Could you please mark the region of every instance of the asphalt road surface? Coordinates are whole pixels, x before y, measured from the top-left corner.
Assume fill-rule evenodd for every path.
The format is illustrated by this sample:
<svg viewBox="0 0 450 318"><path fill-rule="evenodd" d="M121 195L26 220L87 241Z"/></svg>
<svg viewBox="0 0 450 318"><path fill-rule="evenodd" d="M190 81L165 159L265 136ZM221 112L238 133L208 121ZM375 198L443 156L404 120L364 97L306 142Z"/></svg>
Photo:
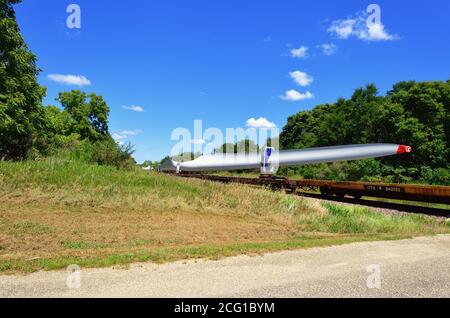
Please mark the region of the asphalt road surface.
<svg viewBox="0 0 450 318"><path fill-rule="evenodd" d="M450 297L450 235L442 235L434 237L421 238L399 241L360 243L331 247L273 253L262 256L240 256L214 261L190 261L159 265L148 263L131 265L129 269L84 269L69 276L67 271L41 272L25 276L0 276L0 297L7 297Z"/></svg>

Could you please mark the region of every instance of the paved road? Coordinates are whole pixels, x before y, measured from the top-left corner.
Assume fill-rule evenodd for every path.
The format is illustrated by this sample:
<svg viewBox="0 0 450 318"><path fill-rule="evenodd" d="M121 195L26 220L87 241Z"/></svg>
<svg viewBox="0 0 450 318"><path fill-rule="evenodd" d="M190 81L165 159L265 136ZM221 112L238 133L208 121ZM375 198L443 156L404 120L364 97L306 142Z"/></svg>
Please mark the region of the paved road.
<svg viewBox="0 0 450 318"><path fill-rule="evenodd" d="M69 289L66 284L67 271L41 272L26 276L0 276L0 296L5 297L357 297L361 296L374 297L450 297L450 234L433 237L391 242L358 243L341 246L282 252L253 257L243 256L229 258L218 261L191 261L160 265L150 264L136 264L127 269L82 269L80 289ZM368 288L367 281L374 287L381 282L380 288ZM77 286L77 280L71 280L73 286Z"/></svg>

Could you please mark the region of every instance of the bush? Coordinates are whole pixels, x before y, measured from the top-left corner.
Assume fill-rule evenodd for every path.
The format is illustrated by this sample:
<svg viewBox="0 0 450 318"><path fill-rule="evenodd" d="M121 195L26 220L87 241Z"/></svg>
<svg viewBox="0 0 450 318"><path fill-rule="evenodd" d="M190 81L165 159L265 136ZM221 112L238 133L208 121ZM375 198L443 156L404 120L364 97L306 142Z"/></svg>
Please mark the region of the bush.
<svg viewBox="0 0 450 318"><path fill-rule="evenodd" d="M441 168L435 169L434 170L429 167L426 166L421 168L421 172L420 177L421 181L427 183L431 184L446 185L450 185L450 169Z"/></svg>
<svg viewBox="0 0 450 318"><path fill-rule="evenodd" d="M93 150L93 161L101 165L110 165L119 168L131 169L136 163L132 157L134 151L132 146L130 143L122 145L118 145L112 138L107 138L100 141L95 142L92 146Z"/></svg>
<svg viewBox="0 0 450 318"><path fill-rule="evenodd" d="M100 140L93 143L87 139L82 140L78 134L73 134L66 136L60 135L56 136L51 150L49 150L49 156L64 158L68 160L79 161L81 162L112 166L123 169L130 169L135 166L136 163L132 157L133 151L131 144L119 145L112 138L108 136ZM36 152L32 155L35 157L29 158L36 160L40 158L39 152Z"/></svg>

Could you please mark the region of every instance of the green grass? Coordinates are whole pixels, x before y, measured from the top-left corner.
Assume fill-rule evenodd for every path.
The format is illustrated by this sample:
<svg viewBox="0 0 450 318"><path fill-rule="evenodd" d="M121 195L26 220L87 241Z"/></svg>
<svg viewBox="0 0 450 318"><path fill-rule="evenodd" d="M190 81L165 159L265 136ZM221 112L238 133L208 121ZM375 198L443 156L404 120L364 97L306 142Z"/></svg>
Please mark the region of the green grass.
<svg viewBox="0 0 450 318"><path fill-rule="evenodd" d="M139 170L129 171L123 171L112 167L89 164L81 162L58 158L47 158L40 161L8 162L0 162L0 193L9 197L16 196L21 197L22 202L28 202L43 201L72 206L98 206L139 208L143 206L155 206L159 202L161 208L169 209L178 208L183 204L187 204L192 208L204 208L208 206L233 209L244 204L250 213L257 213L268 208L277 213L285 211L285 207L280 200L282 194L253 191L251 198L246 197L247 191L243 191L241 195L232 188L222 184L183 179L156 173L146 173ZM250 202L246 201L255 197L259 198ZM237 186L237 190L246 188Z"/></svg>
<svg viewBox="0 0 450 318"><path fill-rule="evenodd" d="M306 231L313 231L335 233L361 233L370 234L393 233L399 234L404 233L424 233L428 230L432 231L436 221L423 215L387 215L365 208L328 204L324 204L329 213L321 217L305 215L301 218L301 222L306 225ZM450 223L447 222L447 226L450 231Z"/></svg>
<svg viewBox="0 0 450 318"><path fill-rule="evenodd" d="M21 222L14 224L10 227L8 232L15 235L21 235L25 234L34 235L40 235L52 233L54 232L54 229L46 225L34 223L33 222L25 221L26 222Z"/></svg>
<svg viewBox="0 0 450 318"><path fill-rule="evenodd" d="M81 162L73 161L57 158L49 158L44 160L35 162L29 161L15 163L9 162L3 162L0 166L0 180L1 190L6 191L15 189L32 188L37 188L51 193L63 189L69 189L75 191L74 195L85 193L94 188L95 188L99 203L103 199L125 194L129 195L138 194L144 191L156 191L161 197L168 196L175 191L180 195L186 197L198 194L198 188L190 184L174 178L167 178L163 176L154 174L151 178L142 173L137 173L134 171L120 171L113 167L94 165Z"/></svg>
<svg viewBox="0 0 450 318"><path fill-rule="evenodd" d="M84 267L99 267L126 264L139 261L165 262L193 258L218 258L232 255L262 253L282 250L341 244L360 241L398 239L424 235L450 234L450 223L444 220L418 215L385 215L366 208L329 204L321 204L317 201L244 185L214 183L202 180L186 179L138 170L124 171L113 168L57 158L48 158L40 161L10 162L0 162L0 273L12 273L59 269L74 263Z"/></svg>
<svg viewBox="0 0 450 318"><path fill-rule="evenodd" d="M73 241L68 241L66 242L62 242L62 246L63 245L65 249L82 249L101 248L107 248L108 246L108 244L97 243L93 242Z"/></svg>

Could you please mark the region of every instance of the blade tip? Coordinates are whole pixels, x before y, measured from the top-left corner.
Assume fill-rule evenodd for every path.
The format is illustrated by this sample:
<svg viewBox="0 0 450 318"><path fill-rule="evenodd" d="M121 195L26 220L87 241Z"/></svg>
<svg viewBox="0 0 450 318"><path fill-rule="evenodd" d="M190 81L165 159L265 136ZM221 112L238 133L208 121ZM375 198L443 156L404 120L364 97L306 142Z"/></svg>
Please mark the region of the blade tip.
<svg viewBox="0 0 450 318"><path fill-rule="evenodd" d="M412 152L412 148L411 146L403 145L399 145L397 152L397 154L401 154L410 153Z"/></svg>

